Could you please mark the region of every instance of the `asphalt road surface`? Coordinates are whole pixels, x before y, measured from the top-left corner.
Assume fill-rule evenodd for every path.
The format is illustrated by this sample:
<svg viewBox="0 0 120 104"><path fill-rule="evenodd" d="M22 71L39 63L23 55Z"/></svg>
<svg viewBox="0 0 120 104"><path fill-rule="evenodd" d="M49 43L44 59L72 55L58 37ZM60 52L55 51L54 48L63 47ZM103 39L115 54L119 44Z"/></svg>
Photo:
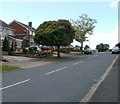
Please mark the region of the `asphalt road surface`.
<svg viewBox="0 0 120 104"><path fill-rule="evenodd" d="M117 56L117 54L112 54L109 52L103 53L105 52L101 53L96 53L91 55L87 55L79 56L76 58L71 59L53 63L38 67L21 70L12 71L4 73L3 72L2 79L3 83L2 84L2 88L0 88L2 92L2 97L3 102L80 102L80 101L87 93L93 85L93 84L97 83L97 82L111 64L113 61Z"/></svg>

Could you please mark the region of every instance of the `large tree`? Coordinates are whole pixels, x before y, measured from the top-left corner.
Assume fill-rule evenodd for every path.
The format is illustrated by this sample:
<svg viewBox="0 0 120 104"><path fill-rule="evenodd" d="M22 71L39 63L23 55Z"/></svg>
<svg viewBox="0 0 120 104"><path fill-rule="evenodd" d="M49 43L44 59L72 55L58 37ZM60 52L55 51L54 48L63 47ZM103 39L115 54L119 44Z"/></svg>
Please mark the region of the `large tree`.
<svg viewBox="0 0 120 104"><path fill-rule="evenodd" d="M81 52L83 49L83 42L86 41L86 37L87 39L86 34L92 35L93 34L93 30L95 27L95 25L94 24L98 22L94 19L88 17L87 14L81 14L83 15L79 16L79 19L75 20L71 20L73 24L75 31L76 29L75 36L75 40L81 43Z"/></svg>
<svg viewBox="0 0 120 104"><path fill-rule="evenodd" d="M43 23L36 29L34 38L35 42L39 44L53 46L57 46L58 56L59 58L60 56L60 46L66 46L71 44L69 43L72 43L74 38L75 32L74 28L72 27L70 22L67 20L59 20L57 21L48 21Z"/></svg>

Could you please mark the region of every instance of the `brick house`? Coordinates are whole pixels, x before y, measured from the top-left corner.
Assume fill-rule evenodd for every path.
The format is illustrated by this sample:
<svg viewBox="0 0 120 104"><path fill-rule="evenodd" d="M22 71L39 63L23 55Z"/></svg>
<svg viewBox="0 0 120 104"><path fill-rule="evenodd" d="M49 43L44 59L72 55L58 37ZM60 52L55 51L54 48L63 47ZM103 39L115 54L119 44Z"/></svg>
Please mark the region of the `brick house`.
<svg viewBox="0 0 120 104"><path fill-rule="evenodd" d="M15 38L18 39L22 39L23 41L23 47L26 48L24 47L29 47L29 46L34 44L33 35L34 37L35 32L35 28L32 27L32 22L29 22L28 25L22 23L18 21L14 20L15 21L12 21L9 25L15 29L14 34Z"/></svg>

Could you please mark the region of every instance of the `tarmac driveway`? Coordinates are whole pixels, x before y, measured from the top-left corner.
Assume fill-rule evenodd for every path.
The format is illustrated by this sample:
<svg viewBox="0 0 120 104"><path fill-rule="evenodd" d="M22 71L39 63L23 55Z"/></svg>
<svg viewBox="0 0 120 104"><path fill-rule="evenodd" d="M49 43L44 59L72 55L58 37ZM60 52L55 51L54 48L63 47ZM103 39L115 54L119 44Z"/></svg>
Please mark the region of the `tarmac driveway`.
<svg viewBox="0 0 120 104"><path fill-rule="evenodd" d="M33 58L18 56L11 56L5 55L2 57L8 61L9 62L2 62L2 65L9 65L14 66L18 66L22 68L30 68L39 66L51 63L52 62L49 62L43 61L43 58Z"/></svg>

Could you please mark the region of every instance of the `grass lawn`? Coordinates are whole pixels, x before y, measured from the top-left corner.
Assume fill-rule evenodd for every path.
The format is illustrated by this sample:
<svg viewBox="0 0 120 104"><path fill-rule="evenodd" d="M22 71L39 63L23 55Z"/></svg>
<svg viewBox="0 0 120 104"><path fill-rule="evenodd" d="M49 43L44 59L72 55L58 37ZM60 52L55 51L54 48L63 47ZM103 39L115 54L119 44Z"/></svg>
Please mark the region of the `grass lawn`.
<svg viewBox="0 0 120 104"><path fill-rule="evenodd" d="M47 61L54 62L64 60L74 58L71 56L61 56L60 58L56 57L48 58L50 59L46 59L43 61Z"/></svg>
<svg viewBox="0 0 120 104"><path fill-rule="evenodd" d="M18 69L21 67L14 66L2 65L0 65L0 71L6 71Z"/></svg>
<svg viewBox="0 0 120 104"><path fill-rule="evenodd" d="M83 53L77 53L77 55L86 55Z"/></svg>

